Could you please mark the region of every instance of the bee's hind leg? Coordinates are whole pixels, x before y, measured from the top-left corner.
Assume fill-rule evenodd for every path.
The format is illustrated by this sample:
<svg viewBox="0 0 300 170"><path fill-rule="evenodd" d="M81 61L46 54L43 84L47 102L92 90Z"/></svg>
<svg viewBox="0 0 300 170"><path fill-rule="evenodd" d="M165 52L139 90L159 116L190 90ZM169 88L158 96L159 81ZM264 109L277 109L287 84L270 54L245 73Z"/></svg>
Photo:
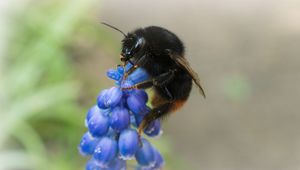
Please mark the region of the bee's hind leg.
<svg viewBox="0 0 300 170"><path fill-rule="evenodd" d="M161 119L168 114L170 109L171 109L172 105L171 101L166 103L161 105L157 107L150 110L144 117L138 128L138 132L139 140L140 142L142 132L155 120L157 119Z"/></svg>

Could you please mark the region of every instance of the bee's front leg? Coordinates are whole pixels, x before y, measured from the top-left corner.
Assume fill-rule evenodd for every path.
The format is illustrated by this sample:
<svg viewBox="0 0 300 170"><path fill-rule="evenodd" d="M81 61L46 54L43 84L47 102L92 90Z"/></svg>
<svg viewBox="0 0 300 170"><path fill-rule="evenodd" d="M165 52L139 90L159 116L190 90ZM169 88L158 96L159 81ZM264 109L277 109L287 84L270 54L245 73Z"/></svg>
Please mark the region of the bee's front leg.
<svg viewBox="0 0 300 170"><path fill-rule="evenodd" d="M124 73L125 71L124 76L124 80L132 73L139 67L143 65L143 63L144 65L146 61L146 57L147 55L145 54L137 60L131 68L130 67L128 71L125 70Z"/></svg>
<svg viewBox="0 0 300 170"><path fill-rule="evenodd" d="M149 80L147 80L129 87L123 87L122 90L139 89L145 89L153 86L162 87L163 87L173 79L175 75L175 68L174 70L172 69L167 72L163 73L156 77Z"/></svg>

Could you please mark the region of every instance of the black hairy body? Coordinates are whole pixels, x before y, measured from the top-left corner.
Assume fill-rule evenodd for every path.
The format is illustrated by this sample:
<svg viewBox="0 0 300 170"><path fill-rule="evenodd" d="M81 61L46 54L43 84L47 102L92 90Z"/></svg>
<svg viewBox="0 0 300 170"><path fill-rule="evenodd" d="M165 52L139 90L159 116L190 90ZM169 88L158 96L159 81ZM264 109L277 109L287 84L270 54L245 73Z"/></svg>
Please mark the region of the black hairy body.
<svg viewBox="0 0 300 170"><path fill-rule="evenodd" d="M120 58L124 63L125 66L129 62L134 65L124 74L124 79L139 67L143 68L150 75L150 79L127 88L123 88L124 90L129 89L141 89L154 88L154 94L151 100L153 108L144 118L142 122L139 126L139 135L146 128L147 128L152 121L163 118L170 113L181 107L189 97L193 81L199 88L201 93L205 98L205 95L200 83L198 76L190 66L185 57L184 52L184 46L181 40L173 33L161 27L155 26L151 26L134 30L126 35L123 32L112 26L105 24L121 32L125 36L122 42L122 50Z"/></svg>
<svg viewBox="0 0 300 170"><path fill-rule="evenodd" d="M174 77L167 82L165 82L164 86L153 86L155 93L159 94L162 99L169 100L170 97L166 93L164 87L168 88L169 92L172 94L173 100L186 100L190 93L192 86L192 79L190 75L182 68L177 65L175 61L170 58L168 53L164 50L168 49L171 50L175 53L177 53L179 57L184 57L184 48L183 44L177 36L169 31L163 28L155 26L151 26L144 29L138 29L128 34L129 39L132 36L144 37L146 43L141 52L147 55L143 64L139 66L145 69L152 79L158 76L171 70L176 70ZM128 38L123 39L123 48L130 47L131 45L131 40L128 40ZM136 61L139 56L138 55L131 58L132 62ZM155 106L157 104L151 103Z"/></svg>

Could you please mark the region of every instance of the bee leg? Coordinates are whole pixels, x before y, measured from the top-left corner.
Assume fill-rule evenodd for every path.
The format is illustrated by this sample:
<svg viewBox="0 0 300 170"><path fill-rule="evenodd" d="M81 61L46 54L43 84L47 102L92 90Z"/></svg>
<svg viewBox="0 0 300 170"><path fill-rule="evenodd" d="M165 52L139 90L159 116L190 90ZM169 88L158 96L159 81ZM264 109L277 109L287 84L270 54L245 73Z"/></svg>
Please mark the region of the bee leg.
<svg viewBox="0 0 300 170"><path fill-rule="evenodd" d="M140 83L138 83L132 86L128 87L123 87L122 90L138 89L145 89L153 86L153 81L151 80L147 80L145 81L144 81Z"/></svg>
<svg viewBox="0 0 300 170"><path fill-rule="evenodd" d="M162 118L167 115L168 112L171 108L172 104L171 102L167 102L167 103L161 105L153 109L149 112L146 114L138 128L138 133L140 139L142 133L154 120Z"/></svg>
<svg viewBox="0 0 300 170"><path fill-rule="evenodd" d="M124 78L125 80L128 76L129 75L133 72L139 67L144 64L145 64L146 60L145 61L146 57L146 54L144 55L136 61L136 63L130 68L129 69L126 73L125 71Z"/></svg>
<svg viewBox="0 0 300 170"><path fill-rule="evenodd" d="M153 79L153 84L154 86L163 87L173 79L175 75L176 69L171 69L167 72L163 73L158 76L154 78Z"/></svg>
<svg viewBox="0 0 300 170"><path fill-rule="evenodd" d="M163 73L156 77L150 80L147 80L129 87L125 87L121 89L123 90L138 89L145 89L154 86L162 87L173 79L175 75L175 70L170 70L169 72Z"/></svg>
<svg viewBox="0 0 300 170"><path fill-rule="evenodd" d="M169 102L173 102L174 100L174 98L170 91L169 91L167 87L164 86L164 90L165 90L167 97L168 95L169 101Z"/></svg>

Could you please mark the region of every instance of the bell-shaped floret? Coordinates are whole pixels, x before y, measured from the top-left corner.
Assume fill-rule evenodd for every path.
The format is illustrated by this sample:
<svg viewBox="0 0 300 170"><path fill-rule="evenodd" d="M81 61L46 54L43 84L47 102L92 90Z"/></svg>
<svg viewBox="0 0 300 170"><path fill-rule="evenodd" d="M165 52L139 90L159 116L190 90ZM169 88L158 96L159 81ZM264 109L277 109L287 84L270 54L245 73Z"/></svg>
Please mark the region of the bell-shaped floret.
<svg viewBox="0 0 300 170"><path fill-rule="evenodd" d="M78 147L80 153L85 156L90 155L94 153L95 148L99 141L99 139L97 138L92 137L90 133L88 132L86 132L83 136Z"/></svg>
<svg viewBox="0 0 300 170"><path fill-rule="evenodd" d="M98 144L95 149L93 157L97 162L101 168L107 168L111 161L113 161L117 154L117 142L113 139L108 137L105 137L101 138Z"/></svg>
<svg viewBox="0 0 300 170"><path fill-rule="evenodd" d="M112 129L117 130L115 131L119 132L128 127L130 123L130 116L128 110L124 107L115 107L112 111L110 119L110 124Z"/></svg>
<svg viewBox="0 0 300 170"><path fill-rule="evenodd" d="M138 135L136 130L131 129L127 129L122 131L119 138L118 145L119 153L122 159L127 160L134 158L134 156L139 146L138 141Z"/></svg>
<svg viewBox="0 0 300 170"><path fill-rule="evenodd" d="M106 134L109 128L110 123L109 121L109 117L104 115L104 114L99 111L101 110L97 110L89 120L88 120L87 124L89 131L92 135L92 136L96 137L100 137Z"/></svg>
<svg viewBox="0 0 300 170"><path fill-rule="evenodd" d="M139 165L145 167L150 167L154 166L155 162L155 155L154 150L151 144L146 139L142 139L142 147L140 147L137 151L135 155L135 157Z"/></svg>

